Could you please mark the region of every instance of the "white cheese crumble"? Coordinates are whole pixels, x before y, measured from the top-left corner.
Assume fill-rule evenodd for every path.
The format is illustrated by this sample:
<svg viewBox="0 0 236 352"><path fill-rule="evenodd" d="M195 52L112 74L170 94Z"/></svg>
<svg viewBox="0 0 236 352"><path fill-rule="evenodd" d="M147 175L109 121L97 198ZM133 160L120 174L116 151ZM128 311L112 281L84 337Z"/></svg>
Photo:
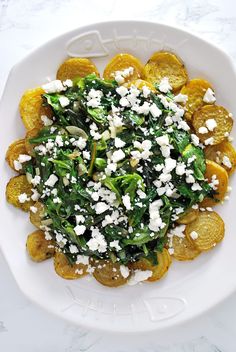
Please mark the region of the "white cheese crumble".
<svg viewBox="0 0 236 352"><path fill-rule="evenodd" d="M203 101L206 103L214 103L216 100L214 91L210 88L208 88L205 93L204 98L203 96Z"/></svg>
<svg viewBox="0 0 236 352"><path fill-rule="evenodd" d="M127 194L122 196L122 201L124 205L127 210L131 210L132 208L130 198L131 197Z"/></svg>
<svg viewBox="0 0 236 352"><path fill-rule="evenodd" d="M208 130L211 131L212 131L217 127L217 123L215 119L207 119L205 123Z"/></svg>
<svg viewBox="0 0 236 352"><path fill-rule="evenodd" d="M164 93L166 93L171 90L172 90L172 88L167 77L166 77L162 78L162 79L159 85L159 90Z"/></svg>
<svg viewBox="0 0 236 352"><path fill-rule="evenodd" d="M67 106L70 104L70 100L65 96L60 96L59 99L60 104L62 107L66 107Z"/></svg>
<svg viewBox="0 0 236 352"><path fill-rule="evenodd" d="M120 265L120 272L123 278L126 278L124 279L128 278L128 277L130 273L130 271L128 267L124 265Z"/></svg>
<svg viewBox="0 0 236 352"><path fill-rule="evenodd" d="M109 205L104 202L99 202L95 204L94 207L96 214L101 214L109 209Z"/></svg>
<svg viewBox="0 0 236 352"><path fill-rule="evenodd" d="M109 244L112 249L113 247L116 251L120 251L122 249L119 244L119 241L117 240L113 240L113 241L109 243L111 244Z"/></svg>
<svg viewBox="0 0 236 352"><path fill-rule="evenodd" d="M80 264L87 265L89 264L89 256L83 255L77 255L76 264Z"/></svg>
<svg viewBox="0 0 236 352"><path fill-rule="evenodd" d="M206 145L213 145L214 141L214 139L215 138L211 137L207 139L206 139L204 143Z"/></svg>
<svg viewBox="0 0 236 352"><path fill-rule="evenodd" d="M49 126L53 124L53 120L47 117L49 116L45 115L41 115L41 121L43 122L44 126Z"/></svg>
<svg viewBox="0 0 236 352"><path fill-rule="evenodd" d="M177 103L181 103L186 104L187 100L188 100L188 96L180 93L174 97L174 101Z"/></svg>
<svg viewBox="0 0 236 352"><path fill-rule="evenodd" d="M38 210L37 207L33 206L30 206L30 211L35 214L35 212L36 214Z"/></svg>
<svg viewBox="0 0 236 352"><path fill-rule="evenodd" d="M115 147L117 148L121 148L125 146L127 144L125 142L120 139L121 138L116 137L114 140Z"/></svg>
<svg viewBox="0 0 236 352"><path fill-rule="evenodd" d="M146 271L139 270L135 270L128 282L128 285L135 285L141 282L146 280L152 276L152 271L150 270L144 270Z"/></svg>
<svg viewBox="0 0 236 352"><path fill-rule="evenodd" d="M92 237L87 243L88 246L91 251L97 251L101 253L102 253L106 252L107 248L107 243L104 236L101 234L98 228L91 228L92 232Z"/></svg>
<svg viewBox="0 0 236 352"><path fill-rule="evenodd" d="M65 90L67 88L65 88L60 80L54 80L52 81L51 81L43 85L42 84L42 89L47 93L57 93Z"/></svg>
<svg viewBox="0 0 236 352"><path fill-rule="evenodd" d="M124 159L125 158L125 154L122 149L117 149L119 150L114 151L112 155L111 160L115 163L116 163Z"/></svg>
<svg viewBox="0 0 236 352"><path fill-rule="evenodd" d="M194 240L196 240L199 236L197 232L196 231L192 231L190 234L190 237Z"/></svg>
<svg viewBox="0 0 236 352"><path fill-rule="evenodd" d="M58 177L56 175L52 174L51 174L45 183L45 185L50 187L54 187L54 186L58 180Z"/></svg>
<svg viewBox="0 0 236 352"><path fill-rule="evenodd" d="M19 195L18 198L19 202L21 203L25 203L25 202L30 200L26 193L23 193Z"/></svg>
<svg viewBox="0 0 236 352"><path fill-rule="evenodd" d="M228 157L225 155L224 155L222 160L222 164L228 168L232 168L232 164L229 158L230 157Z"/></svg>
<svg viewBox="0 0 236 352"><path fill-rule="evenodd" d="M207 134L208 132L208 131L207 127L205 127L203 126L199 128L198 131L200 134Z"/></svg>
<svg viewBox="0 0 236 352"><path fill-rule="evenodd" d="M77 236L83 235L86 229L86 226L84 225L76 225L74 228L74 230Z"/></svg>

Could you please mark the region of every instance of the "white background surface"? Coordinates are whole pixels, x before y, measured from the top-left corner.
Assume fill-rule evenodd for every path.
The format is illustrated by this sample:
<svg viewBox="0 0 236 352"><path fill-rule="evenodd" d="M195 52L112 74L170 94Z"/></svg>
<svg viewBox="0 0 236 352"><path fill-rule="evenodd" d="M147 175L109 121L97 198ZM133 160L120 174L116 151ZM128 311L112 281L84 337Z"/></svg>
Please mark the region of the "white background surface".
<svg viewBox="0 0 236 352"><path fill-rule="evenodd" d="M236 3L232 0L173 0L146 0L145 2L136 0L40 0L0 0L0 96L9 70L16 62L34 48L63 32L85 24L102 20L119 19L144 19L182 26L219 45L236 60ZM155 335L143 336L123 336L107 335L85 330L71 325L48 314L28 301L21 293L16 285L4 260L0 253L0 351L9 352L21 351L28 352L79 352L85 351L98 352L102 351L107 352L198 352L234 352L236 348L236 294L212 311L185 326ZM8 116L1 116L2 120Z"/></svg>

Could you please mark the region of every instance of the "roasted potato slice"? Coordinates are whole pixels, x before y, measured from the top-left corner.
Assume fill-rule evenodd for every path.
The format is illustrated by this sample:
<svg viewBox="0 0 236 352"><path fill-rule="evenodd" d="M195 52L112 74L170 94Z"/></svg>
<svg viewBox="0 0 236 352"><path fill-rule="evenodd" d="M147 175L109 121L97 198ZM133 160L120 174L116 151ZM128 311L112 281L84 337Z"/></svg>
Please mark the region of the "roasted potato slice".
<svg viewBox="0 0 236 352"><path fill-rule="evenodd" d="M196 209L191 208L187 210L182 214L180 215L178 221L177 219L177 223L182 224L187 224L191 222L197 218L199 211L200 210Z"/></svg>
<svg viewBox="0 0 236 352"><path fill-rule="evenodd" d="M230 142L226 141L224 141L221 143L216 145L208 146L204 149L204 152L207 159L214 161L225 169L228 173L230 175L235 171L236 165L236 151ZM226 160L225 162L225 158L227 158Z"/></svg>
<svg viewBox="0 0 236 352"><path fill-rule="evenodd" d="M21 209L24 211L29 211L31 205L32 207L34 203L34 202L31 198L32 193L31 189L32 187L27 180L27 179L25 175L21 175L11 178L6 187L6 198L8 202L16 207ZM28 201L27 199L24 203L20 203L19 196L26 193Z"/></svg>
<svg viewBox="0 0 236 352"><path fill-rule="evenodd" d="M83 78L84 77L88 75L93 73L99 76L99 73L96 67L92 61L86 58L69 58L62 63L59 68L56 76L58 80L65 81L66 79L70 79L72 80L77 77Z"/></svg>
<svg viewBox="0 0 236 352"><path fill-rule="evenodd" d="M121 72L130 67L134 68L133 69L133 73L124 78L124 82L134 81L143 77L143 69L144 69L143 65L139 59L130 54L126 53L121 53L123 54L118 54L113 57L110 61L105 68L103 75L104 79L110 80L114 80L114 79L116 72Z"/></svg>
<svg viewBox="0 0 236 352"><path fill-rule="evenodd" d="M28 236L26 244L27 251L32 260L36 262L40 262L52 257L53 256L55 251L54 242L51 240L47 240L46 241L44 232L40 230L37 230L28 235Z"/></svg>
<svg viewBox="0 0 236 352"><path fill-rule="evenodd" d="M27 151L25 147L25 140L23 139L19 139L12 143L9 147L6 154L6 160L11 168L15 171L21 173L21 170L16 170L15 168L14 161L17 160L20 154L27 154Z"/></svg>
<svg viewBox="0 0 236 352"><path fill-rule="evenodd" d="M27 130L31 130L35 128L39 129L43 127L43 123L41 119L41 115L47 115L48 108L42 106L43 101L42 96L44 92L43 88L38 87L37 88L29 90L26 91L23 95L20 102L19 107L21 117L25 127Z"/></svg>
<svg viewBox="0 0 236 352"><path fill-rule="evenodd" d="M216 184L216 191L217 193L214 198L206 198L201 202L201 206L204 207L208 207L212 206L217 205L217 201L223 201L227 191L228 185L228 175L225 169L213 161L211 160L206 160L206 167L205 178L208 179L208 183L211 183L212 179L212 178L216 177L216 181L217 179L219 182L217 186Z"/></svg>
<svg viewBox="0 0 236 352"><path fill-rule="evenodd" d="M191 80L184 86L182 88L180 93L188 96L188 100L184 106L186 111L184 117L185 115L186 120L191 121L193 113L203 106L205 104L203 100L203 98L208 88L213 89L210 83L203 79L197 78Z"/></svg>
<svg viewBox="0 0 236 352"><path fill-rule="evenodd" d="M233 120L228 111L224 107L215 105L205 105L194 113L193 116L192 123L196 133L199 138L201 142L206 142L210 138L212 138L211 145L215 145L220 143L226 139L231 131L233 126ZM203 134L199 132L199 128L206 127L206 120L214 119L217 124L213 131L209 131Z"/></svg>
<svg viewBox="0 0 236 352"><path fill-rule="evenodd" d="M127 87L127 88L131 88L129 87L134 86L140 90L145 86L145 87L149 88L150 91L155 92L156 92L156 90L154 86L149 82L141 79L136 79L138 80L131 81L123 85Z"/></svg>
<svg viewBox="0 0 236 352"><path fill-rule="evenodd" d="M38 134L40 130L38 128L34 128L31 130L27 131L25 138L25 148L28 154L32 156L34 156L34 149L35 145L30 143L29 140L32 138L36 137Z"/></svg>
<svg viewBox="0 0 236 352"><path fill-rule="evenodd" d="M40 228L42 219L44 218L45 212L44 204L38 201L34 204L35 209L36 207L38 211L34 212L31 210L30 211L30 222L35 226L38 228Z"/></svg>
<svg viewBox="0 0 236 352"><path fill-rule="evenodd" d="M130 264L130 268L133 270L140 270L144 271L147 270L151 270L153 274L145 281L156 281L162 278L168 270L172 262L171 257L167 249L165 247L162 252L158 252L157 255L157 260L158 264L157 265L153 265L148 259L144 258L141 259L135 262Z"/></svg>
<svg viewBox="0 0 236 352"><path fill-rule="evenodd" d="M191 242L185 237L181 238L183 237L176 236L174 235L172 239L172 247L170 247L174 249L173 257L177 260L182 261L192 260L198 256L201 252L193 245L195 244Z"/></svg>
<svg viewBox="0 0 236 352"><path fill-rule="evenodd" d="M170 52L159 51L154 53L148 61L144 69L144 79L154 84L155 83L159 84L164 77L167 77L171 86L172 86L173 91L177 91L186 83L188 79L188 75L184 65L182 61L174 54Z"/></svg>
<svg viewBox="0 0 236 352"><path fill-rule="evenodd" d="M77 279L87 275L87 265L81 264L83 263L77 264L75 264L71 265L68 260L64 253L58 252L56 252L54 256L54 266L56 273L60 276L65 279Z"/></svg>
<svg viewBox="0 0 236 352"><path fill-rule="evenodd" d="M128 277L126 278L123 277L120 270L120 264L116 262L116 263L111 262L113 261L107 260L99 260L91 259L91 264L94 269L93 275L97 281L103 285L111 287L117 287L123 285L128 281Z"/></svg>
<svg viewBox="0 0 236 352"><path fill-rule="evenodd" d="M194 246L200 251L206 251L212 248L219 242L224 238L225 228L224 222L220 216L215 212L203 211L205 212L200 212L196 220L187 225L185 230L188 240L193 243Z"/></svg>

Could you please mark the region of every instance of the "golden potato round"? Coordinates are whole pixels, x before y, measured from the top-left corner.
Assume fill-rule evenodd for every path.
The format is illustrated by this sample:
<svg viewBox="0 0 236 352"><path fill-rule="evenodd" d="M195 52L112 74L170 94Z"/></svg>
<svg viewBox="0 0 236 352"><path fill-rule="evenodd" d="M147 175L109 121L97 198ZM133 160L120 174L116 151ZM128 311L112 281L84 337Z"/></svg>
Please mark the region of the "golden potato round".
<svg viewBox="0 0 236 352"><path fill-rule="evenodd" d="M57 274L62 278L71 280L80 278L87 275L87 265L81 264L75 264L71 265L68 260L65 254L64 254L60 252L56 252L54 256L54 267Z"/></svg>
<svg viewBox="0 0 236 352"><path fill-rule="evenodd" d="M32 260L36 262L40 262L52 257L53 256L55 251L54 242L51 240L47 240L46 241L44 232L40 230L37 230L28 235L28 236L26 244L27 251Z"/></svg>
<svg viewBox="0 0 236 352"><path fill-rule="evenodd" d="M96 67L92 61L86 58L69 58L62 63L59 68L56 76L58 80L65 81L66 79L70 79L72 80L78 77L82 78L88 75L93 73L99 76L99 73Z"/></svg>
<svg viewBox="0 0 236 352"><path fill-rule="evenodd" d="M38 201L33 205L36 209L37 207L37 212L34 212L30 210L30 222L35 226L38 228L40 228L42 219L44 218L45 212L44 204Z"/></svg>
<svg viewBox="0 0 236 352"><path fill-rule="evenodd" d="M172 247L170 247L174 249L173 257L177 260L182 261L192 260L198 256L201 252L194 246L194 243L190 242L186 237L182 238L174 235L172 239Z"/></svg>
<svg viewBox="0 0 236 352"><path fill-rule="evenodd" d="M231 116L229 116L229 113L224 107L215 105L205 105L194 113L193 116L192 123L196 133L199 138L201 142L205 142L208 139L212 137L213 138L212 145L215 145L220 143L226 139L228 134L231 132L233 125L233 121ZM206 127L206 121L210 119L214 119L217 125L213 130L203 134L198 132L200 127Z"/></svg>
<svg viewBox="0 0 236 352"><path fill-rule="evenodd" d="M24 211L28 212L30 208L30 206L33 206L34 202L31 198L32 193L31 188L33 187L29 184L25 175L20 175L12 178L11 178L6 187L6 198L8 202L16 207L21 209ZM18 197L22 194L26 193L24 194L26 194L29 200L28 200L23 203L20 202Z"/></svg>
<svg viewBox="0 0 236 352"><path fill-rule="evenodd" d="M38 135L39 131L39 129L38 128L34 128L31 130L27 131L25 138L25 148L28 154L32 156L34 156L34 150L35 144L32 144L28 141L32 138L36 137Z"/></svg>
<svg viewBox="0 0 236 352"><path fill-rule="evenodd" d="M191 121L193 113L203 106L204 105L205 105L203 98L208 88L213 89L210 83L207 81L203 79L197 78L198 79L193 79L189 81L186 85L182 87L180 93L188 96L188 100L184 106L186 111L184 117L185 115L186 120Z"/></svg>
<svg viewBox="0 0 236 352"><path fill-rule="evenodd" d="M167 77L171 86L172 86L173 91L177 91L186 83L188 79L188 75L184 65L182 61L174 54L170 52L159 51L153 54L145 66L144 71L144 79L154 84L154 83L159 84L164 77Z"/></svg>
<svg viewBox="0 0 236 352"><path fill-rule="evenodd" d="M130 264L130 268L133 270L140 270L144 271L147 270L151 270L153 274L145 281L150 281L150 282L159 280L165 275L169 268L172 262L171 257L167 249L165 247L162 252L158 252L157 255L157 260L158 264L157 265L153 265L148 259L144 258L141 259L135 262Z"/></svg>
<svg viewBox="0 0 236 352"><path fill-rule="evenodd" d="M208 207L212 206L217 205L217 201L223 201L225 196L227 192L228 184L228 175L225 169L213 161L211 160L206 160L206 168L205 177L208 181L208 183L210 183L212 179L213 175L215 175L217 180L220 182L218 183L216 191L217 193L214 198L205 198L201 203L201 207Z"/></svg>
<svg viewBox="0 0 236 352"><path fill-rule="evenodd" d="M143 78L143 69L144 69L143 65L139 59L130 54L126 53L122 53L114 56L110 61L105 68L103 75L104 79L109 80L114 80L115 74L119 71L123 71L128 68L131 67L133 68L133 74L131 74L125 78L124 79L125 82L134 81L138 79Z"/></svg>
<svg viewBox="0 0 236 352"><path fill-rule="evenodd" d="M37 88L29 90L26 91L23 95L20 102L19 107L21 117L24 125L27 130L32 130L33 128L37 128L39 129L43 127L43 123L41 119L42 111L43 107L42 106L43 101L42 96L43 93L44 95L44 91L42 88L38 87Z"/></svg>
<svg viewBox="0 0 236 352"><path fill-rule="evenodd" d="M12 143L8 148L6 155L6 160L11 168L21 174L22 170L16 170L14 165L14 161L17 160L20 154L27 154L27 151L25 147L25 140L23 139L19 139Z"/></svg>
<svg viewBox="0 0 236 352"><path fill-rule="evenodd" d="M230 142L226 141L224 141L221 143L216 145L212 145L208 146L204 149L205 157L210 160L214 161L225 169L228 173L230 175L235 171L236 165L236 151ZM223 163L224 157L228 158L231 164L231 167L229 167Z"/></svg>
<svg viewBox="0 0 236 352"><path fill-rule="evenodd" d="M149 88L150 91L155 92L156 92L156 90L154 86L150 82L140 79L136 79L138 80L131 81L124 84L127 88L131 88L129 87L134 86L140 90L145 86L145 87Z"/></svg>
<svg viewBox="0 0 236 352"><path fill-rule="evenodd" d="M177 219L177 223L182 224L187 224L191 222L197 218L199 211L200 210L196 209L191 208L187 210L182 214L180 215L178 221Z"/></svg>
<svg viewBox="0 0 236 352"><path fill-rule="evenodd" d="M193 243L194 246L200 251L206 251L212 248L219 242L224 238L225 228L224 222L220 216L215 212L204 211L199 213L199 215L196 220L187 225L185 230L188 240ZM194 235L197 235L197 239L193 239Z"/></svg>
<svg viewBox="0 0 236 352"><path fill-rule="evenodd" d="M116 263L111 262L113 261L107 260L97 260L91 259L91 264L94 269L93 275L97 281L103 285L111 287L117 287L125 284L128 280L128 278L124 278L121 273L120 268L120 264L116 262Z"/></svg>

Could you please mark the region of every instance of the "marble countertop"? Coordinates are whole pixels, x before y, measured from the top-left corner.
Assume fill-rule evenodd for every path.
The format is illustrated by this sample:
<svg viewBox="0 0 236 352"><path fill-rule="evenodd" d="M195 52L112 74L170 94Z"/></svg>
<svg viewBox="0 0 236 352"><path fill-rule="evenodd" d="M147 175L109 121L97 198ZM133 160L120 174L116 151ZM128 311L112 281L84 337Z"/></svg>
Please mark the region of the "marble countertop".
<svg viewBox="0 0 236 352"><path fill-rule="evenodd" d="M192 31L220 46L236 60L236 2L232 0L150 0L145 2L130 0L103 0L99 1L93 0L0 0L0 96L10 69L14 64L31 50L46 41L64 32L85 24L110 19L143 19L161 22L173 25L176 24ZM7 352L23 351L28 352L77 352L81 351L99 352L103 351L126 352L230 352L236 351L236 294L206 314L191 322L178 328L150 335L128 336L113 335L89 331L72 325L49 314L26 299L17 286L1 253L0 255L0 350Z"/></svg>

